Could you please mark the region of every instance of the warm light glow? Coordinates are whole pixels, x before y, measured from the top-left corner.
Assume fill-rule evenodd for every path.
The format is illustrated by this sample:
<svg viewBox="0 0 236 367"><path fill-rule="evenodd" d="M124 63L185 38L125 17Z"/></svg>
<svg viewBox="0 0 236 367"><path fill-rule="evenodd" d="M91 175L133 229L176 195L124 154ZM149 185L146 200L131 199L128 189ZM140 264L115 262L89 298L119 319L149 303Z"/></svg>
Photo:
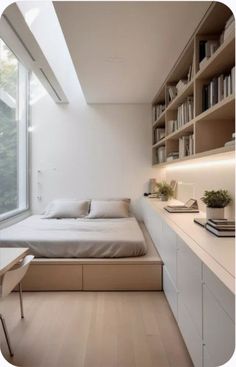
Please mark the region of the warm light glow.
<svg viewBox="0 0 236 367"><path fill-rule="evenodd" d="M232 159L228 159L216 160L200 162L184 163L183 164L179 163L171 165L166 167L167 170L176 170L191 169L202 168L206 168L214 166L220 166L231 165L235 164L235 160L233 157Z"/></svg>

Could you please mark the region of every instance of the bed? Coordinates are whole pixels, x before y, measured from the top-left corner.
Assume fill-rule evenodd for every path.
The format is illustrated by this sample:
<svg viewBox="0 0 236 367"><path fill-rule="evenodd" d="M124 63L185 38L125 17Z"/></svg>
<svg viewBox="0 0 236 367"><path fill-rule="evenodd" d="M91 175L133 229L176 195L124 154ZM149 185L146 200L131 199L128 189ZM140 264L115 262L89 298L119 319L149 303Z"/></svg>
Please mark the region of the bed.
<svg viewBox="0 0 236 367"><path fill-rule="evenodd" d="M141 256L146 254L147 248L143 234L135 217L108 219L88 219L84 218L76 219L46 219L39 215L33 215L22 221L0 231L0 246L9 247L29 247L31 253L38 258L110 258L136 257Z"/></svg>

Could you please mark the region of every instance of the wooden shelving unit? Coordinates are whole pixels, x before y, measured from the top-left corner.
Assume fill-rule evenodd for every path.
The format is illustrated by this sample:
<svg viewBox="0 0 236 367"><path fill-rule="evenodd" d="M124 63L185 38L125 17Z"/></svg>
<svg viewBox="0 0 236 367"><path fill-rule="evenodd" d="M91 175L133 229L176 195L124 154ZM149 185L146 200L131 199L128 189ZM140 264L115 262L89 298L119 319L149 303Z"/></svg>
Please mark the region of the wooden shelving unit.
<svg viewBox="0 0 236 367"><path fill-rule="evenodd" d="M190 159L195 159L202 158L206 156L223 154L234 151L234 147L225 147L224 144L232 139L232 135L235 131L235 92L233 87L223 99L204 111L203 100L203 90L204 86L210 83L212 79L217 78L221 75L229 75L232 69L235 65L235 33L233 29L220 44L210 57L206 59L203 65L200 65L200 43L205 41L220 40L220 36L224 30L226 23L232 14L229 8L223 4L215 1L211 6L198 27L155 97L152 104L153 108L159 104L165 104L165 110L153 123L153 128L152 163L161 167L173 163L186 161ZM191 154L170 161L158 162L158 148L165 146L165 157L174 152L179 152L180 148L179 139L193 134ZM177 129L170 131L170 127L177 119L178 107L188 99L193 99L193 105L192 118L184 123ZM175 85L181 80L186 80L189 70L191 64L192 69L191 78L188 78L188 82L173 99L169 102L168 88ZM165 137L159 141L155 141L155 130L159 128L165 128Z"/></svg>

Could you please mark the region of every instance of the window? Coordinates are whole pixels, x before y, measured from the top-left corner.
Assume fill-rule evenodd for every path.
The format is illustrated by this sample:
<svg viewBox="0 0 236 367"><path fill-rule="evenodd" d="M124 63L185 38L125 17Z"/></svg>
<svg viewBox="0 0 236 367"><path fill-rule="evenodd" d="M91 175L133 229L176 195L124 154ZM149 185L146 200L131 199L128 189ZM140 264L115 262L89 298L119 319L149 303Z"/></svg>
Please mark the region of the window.
<svg viewBox="0 0 236 367"><path fill-rule="evenodd" d="M28 104L27 100L28 76L28 72L11 51L4 42L0 38L0 220L4 219L26 209L28 205L27 184L27 116Z"/></svg>

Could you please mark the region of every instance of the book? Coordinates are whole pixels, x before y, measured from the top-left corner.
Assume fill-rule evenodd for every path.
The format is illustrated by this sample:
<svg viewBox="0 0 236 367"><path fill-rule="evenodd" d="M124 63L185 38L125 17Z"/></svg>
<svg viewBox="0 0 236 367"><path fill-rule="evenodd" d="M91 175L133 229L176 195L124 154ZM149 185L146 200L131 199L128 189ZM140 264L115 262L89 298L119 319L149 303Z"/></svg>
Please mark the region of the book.
<svg viewBox="0 0 236 367"><path fill-rule="evenodd" d="M195 199L190 199L183 205L167 205L164 209L171 213L197 213L199 212L197 200Z"/></svg>
<svg viewBox="0 0 236 367"><path fill-rule="evenodd" d="M235 221L231 220L228 220L224 218L220 219L208 219L209 222L215 225L235 225Z"/></svg>
<svg viewBox="0 0 236 367"><path fill-rule="evenodd" d="M206 224L207 224L213 227L214 228L221 230L235 230L235 221L221 220L223 221L217 220L215 220L209 219Z"/></svg>
<svg viewBox="0 0 236 367"><path fill-rule="evenodd" d="M224 76L222 73L218 78L218 89L217 87L218 93L218 101L219 103L222 99L223 101L224 95Z"/></svg>
<svg viewBox="0 0 236 367"><path fill-rule="evenodd" d="M235 237L235 231L233 230L221 230L213 227L207 223L205 227L208 231L214 234L219 237Z"/></svg>
<svg viewBox="0 0 236 367"><path fill-rule="evenodd" d="M202 69L207 62L208 61L208 57L206 55L201 61L199 64L199 68Z"/></svg>
<svg viewBox="0 0 236 367"><path fill-rule="evenodd" d="M205 227L205 226L207 222L206 218L194 218L194 222L197 223L197 224L203 226L201 227Z"/></svg>
<svg viewBox="0 0 236 367"><path fill-rule="evenodd" d="M228 27L225 28L224 33L223 41L225 41L229 36L235 32L235 21L233 20L234 21L230 23Z"/></svg>
<svg viewBox="0 0 236 367"><path fill-rule="evenodd" d="M235 92L235 65L231 70L231 94L234 94Z"/></svg>
<svg viewBox="0 0 236 367"><path fill-rule="evenodd" d="M205 46L206 42L205 40L201 40L200 42L199 40L199 63L206 57L205 50Z"/></svg>

